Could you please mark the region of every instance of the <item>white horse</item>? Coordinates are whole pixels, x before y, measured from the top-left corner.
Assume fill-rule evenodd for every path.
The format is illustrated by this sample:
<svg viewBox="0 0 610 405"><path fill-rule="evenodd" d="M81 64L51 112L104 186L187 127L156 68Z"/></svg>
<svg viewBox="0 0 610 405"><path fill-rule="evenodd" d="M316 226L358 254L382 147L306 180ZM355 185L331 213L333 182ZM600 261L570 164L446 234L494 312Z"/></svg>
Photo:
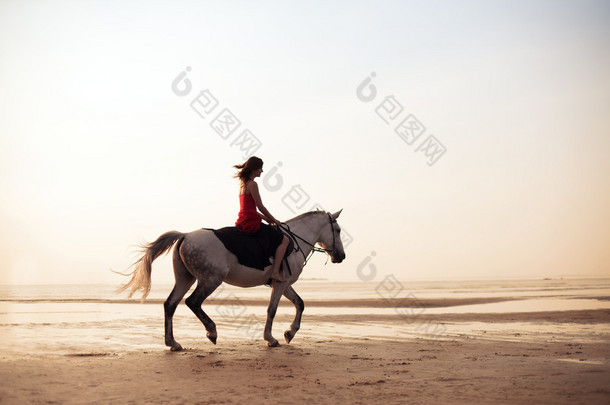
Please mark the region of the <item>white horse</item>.
<svg viewBox="0 0 610 405"><path fill-rule="evenodd" d="M267 266L263 271L240 265L235 255L228 251L211 230L202 229L187 233L174 231L166 232L153 242L142 246L144 254L135 262L133 271L124 275L131 276L130 281L121 287L118 293L131 288L129 297L141 289L143 302L150 291L152 264L154 260L171 249L177 241L173 256L173 263L175 278L175 286L164 304L165 316L165 343L173 351L182 350L182 346L174 340L172 319L178 304L197 279L197 286L185 302L205 326L208 339L216 344L217 336L216 325L202 309L202 303L209 296L224 282L241 287L251 287L266 284L270 279L272 265ZM299 329L304 303L292 287L301 274L308 255L314 250L323 250L329 254L333 263L339 263L346 258L340 236L340 228L336 220L342 211L332 214L321 211L312 211L296 217L286 222L286 228L291 231L296 249L286 258L291 274L284 273L285 282L273 281L264 334L264 338L270 347L279 346L279 342L272 336L272 323L282 294L296 306L296 315L289 329L283 334L288 344ZM323 249L314 246L317 242Z"/></svg>

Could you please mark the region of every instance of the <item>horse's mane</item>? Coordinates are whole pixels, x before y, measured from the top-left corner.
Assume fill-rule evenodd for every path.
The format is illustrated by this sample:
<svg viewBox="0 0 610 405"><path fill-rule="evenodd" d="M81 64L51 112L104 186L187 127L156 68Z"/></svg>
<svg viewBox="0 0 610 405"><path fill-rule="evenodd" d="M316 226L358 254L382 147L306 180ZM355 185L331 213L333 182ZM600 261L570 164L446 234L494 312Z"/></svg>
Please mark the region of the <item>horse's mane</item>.
<svg viewBox="0 0 610 405"><path fill-rule="evenodd" d="M289 221L294 221L306 217L317 214L326 214L326 212L325 211L317 210L316 211L312 211L301 214L295 217L288 220Z"/></svg>

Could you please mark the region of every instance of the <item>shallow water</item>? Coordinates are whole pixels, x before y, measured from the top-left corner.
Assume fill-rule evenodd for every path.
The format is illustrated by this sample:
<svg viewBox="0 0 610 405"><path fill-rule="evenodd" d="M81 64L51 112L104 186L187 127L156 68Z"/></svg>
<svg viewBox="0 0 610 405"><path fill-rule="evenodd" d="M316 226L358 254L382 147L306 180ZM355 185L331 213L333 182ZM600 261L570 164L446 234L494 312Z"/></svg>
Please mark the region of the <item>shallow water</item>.
<svg viewBox="0 0 610 405"><path fill-rule="evenodd" d="M399 281L389 276L377 282L332 282L321 280L300 280L294 285L295 289L303 299L364 299L414 296L421 299L442 298L514 297L560 297L564 298L571 297L589 298L599 296L610 297L610 279L525 280L472 280L450 281ZM120 295L114 294L118 285L22 285L16 286L0 285L0 301L26 300L24 301L75 299L93 299L105 301L123 300L127 298L127 292ZM224 284L210 297L234 296L245 299L268 299L271 289L267 287L239 288ZM172 285L153 285L148 299L164 300L172 290Z"/></svg>
<svg viewBox="0 0 610 405"><path fill-rule="evenodd" d="M609 342L610 324L595 324L543 322L431 322L401 316L423 314L505 313L601 309L610 309L610 280L514 281L506 282L475 281L400 283L402 288L388 289L388 284L370 283L328 283L320 281L305 281L297 283L295 287L304 300L337 299L387 298L388 290L396 297L410 296L420 300L435 298L514 298L503 302L435 308L365 308L307 306L298 336L325 339L353 338L360 339L450 339L461 338L533 341ZM164 350L162 301L152 304L140 305L138 300L124 301L125 297L113 294L114 286L36 286L14 287L1 286L0 291L0 355L21 355L119 352L137 350ZM204 310L216 321L220 344L228 344L235 339L252 339L261 341L267 306L244 306L239 299L269 299L270 288L239 289L227 286L215 292L214 298L233 298L234 304L204 304ZM186 348L212 344L206 340L203 326L185 305L180 305L175 315L174 326L176 337ZM292 304L279 307L274 328L275 337L280 338L294 316ZM172 286L159 286L151 292L151 299L163 300ZM337 321L336 315L347 315L345 320Z"/></svg>

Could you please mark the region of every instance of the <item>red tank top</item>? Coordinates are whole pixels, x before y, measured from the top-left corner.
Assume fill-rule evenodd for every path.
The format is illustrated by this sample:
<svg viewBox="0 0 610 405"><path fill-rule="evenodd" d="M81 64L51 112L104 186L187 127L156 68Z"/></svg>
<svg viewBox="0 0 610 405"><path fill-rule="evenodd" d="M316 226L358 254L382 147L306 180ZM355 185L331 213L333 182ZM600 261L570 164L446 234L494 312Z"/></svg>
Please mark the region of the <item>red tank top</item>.
<svg viewBox="0 0 610 405"><path fill-rule="evenodd" d="M245 233L253 233L259 230L261 223L261 218L256 209L256 204L251 194L239 194L240 205L240 209L235 226L241 231Z"/></svg>

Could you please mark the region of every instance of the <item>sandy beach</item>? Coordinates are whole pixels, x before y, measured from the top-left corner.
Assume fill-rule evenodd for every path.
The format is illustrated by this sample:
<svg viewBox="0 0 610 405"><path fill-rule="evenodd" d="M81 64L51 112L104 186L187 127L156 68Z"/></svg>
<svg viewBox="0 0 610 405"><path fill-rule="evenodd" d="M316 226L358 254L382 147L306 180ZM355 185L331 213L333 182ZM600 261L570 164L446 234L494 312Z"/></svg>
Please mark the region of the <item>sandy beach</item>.
<svg viewBox="0 0 610 405"><path fill-rule="evenodd" d="M313 315L305 318L302 329L292 343L269 349L261 339L224 338L220 325L218 345L214 345L203 337L184 339L185 352L171 352L160 346L137 350L109 351L107 346L58 354L29 355L26 346L9 352L6 346L1 353L0 374L1 379L0 398L3 404L32 403L151 403L166 404L265 403L279 401L283 403L329 403L352 404L387 403L494 403L503 404L560 403L605 404L610 401L610 349L609 340L610 310L538 312L501 314L454 314L417 316L409 325L414 331L432 323L454 333L431 335L429 330L418 337L350 337L352 323L382 330L405 324L405 316L397 314L381 316ZM291 319L289 315L279 315L274 329L276 336ZM506 325L515 325L528 325L518 333ZM583 335L579 328L592 331Z"/></svg>

